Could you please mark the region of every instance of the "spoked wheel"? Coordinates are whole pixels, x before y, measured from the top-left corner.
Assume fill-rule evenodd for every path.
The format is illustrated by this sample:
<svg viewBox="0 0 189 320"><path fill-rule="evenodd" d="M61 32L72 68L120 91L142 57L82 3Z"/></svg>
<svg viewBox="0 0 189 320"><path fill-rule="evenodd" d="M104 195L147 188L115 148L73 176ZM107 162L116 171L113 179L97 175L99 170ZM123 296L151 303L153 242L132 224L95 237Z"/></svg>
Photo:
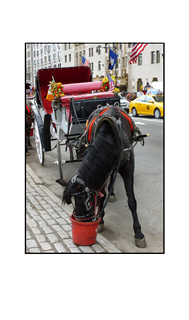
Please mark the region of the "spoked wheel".
<svg viewBox="0 0 189 320"><path fill-rule="evenodd" d="M57 140L57 151L58 163L59 169L60 179L63 179L62 164L61 158L60 143L58 139Z"/></svg>
<svg viewBox="0 0 189 320"><path fill-rule="evenodd" d="M43 165L44 163L44 152L42 148L42 145L40 136L38 126L36 120L34 122L34 126L35 140L37 153L40 164Z"/></svg>

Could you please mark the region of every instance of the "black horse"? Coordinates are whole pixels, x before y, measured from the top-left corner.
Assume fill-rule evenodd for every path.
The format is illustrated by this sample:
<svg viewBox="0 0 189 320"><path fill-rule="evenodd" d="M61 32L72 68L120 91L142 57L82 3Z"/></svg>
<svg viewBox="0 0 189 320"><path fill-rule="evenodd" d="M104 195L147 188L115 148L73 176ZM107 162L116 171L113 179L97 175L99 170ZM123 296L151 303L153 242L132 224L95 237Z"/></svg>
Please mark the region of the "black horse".
<svg viewBox="0 0 189 320"><path fill-rule="evenodd" d="M135 244L137 247L144 248L147 246L144 235L141 231L141 226L139 222L136 209L137 205L133 188L133 169L134 163L133 144L141 137L145 137L136 134L137 129L134 123L124 111L118 107L112 106L99 110L95 110L89 119L89 124L85 133L85 146L90 142L85 156L76 176L72 178L69 182L59 179L56 182L66 187L63 194L63 203L71 204L73 196L75 200L74 216L79 221L92 221L97 207L99 207L101 219L99 227L103 231L104 221L104 202L106 195L105 189L106 181L111 173L114 181L116 173L119 172L123 179L126 192L128 199L128 205L132 213L133 221L133 225L135 236Z"/></svg>

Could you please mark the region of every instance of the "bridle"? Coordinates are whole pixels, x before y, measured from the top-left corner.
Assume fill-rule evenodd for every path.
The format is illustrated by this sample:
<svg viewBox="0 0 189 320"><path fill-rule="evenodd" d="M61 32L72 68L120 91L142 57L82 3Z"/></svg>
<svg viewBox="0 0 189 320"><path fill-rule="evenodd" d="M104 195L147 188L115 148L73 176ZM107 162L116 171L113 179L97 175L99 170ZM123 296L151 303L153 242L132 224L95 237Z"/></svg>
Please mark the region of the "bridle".
<svg viewBox="0 0 189 320"><path fill-rule="evenodd" d="M86 214L77 216L76 213L76 208L73 203L72 201L72 204L74 209L73 214L77 221L85 221L90 220L94 221L98 219L97 218L96 210L98 207L98 213L100 204L98 204L98 197L99 199L102 198L104 195L98 190L93 190L86 186L85 182L79 174L77 174L71 179L71 183L73 184L78 183L82 185L83 186L83 190L79 192L71 193L71 196L77 197L83 197L83 194L86 193L87 195L86 199L84 202L85 207L86 211ZM94 209L92 209L92 197L94 197Z"/></svg>

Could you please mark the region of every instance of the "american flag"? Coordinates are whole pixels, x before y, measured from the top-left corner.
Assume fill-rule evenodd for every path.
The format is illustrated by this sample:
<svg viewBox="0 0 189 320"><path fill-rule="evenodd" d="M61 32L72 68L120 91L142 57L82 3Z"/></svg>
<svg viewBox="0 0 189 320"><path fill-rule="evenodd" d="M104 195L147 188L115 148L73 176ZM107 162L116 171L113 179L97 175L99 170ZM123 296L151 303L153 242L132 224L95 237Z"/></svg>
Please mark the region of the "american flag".
<svg viewBox="0 0 189 320"><path fill-rule="evenodd" d="M108 72L107 75L109 82L109 91L112 92L114 91L115 85L114 81L113 80L109 74Z"/></svg>
<svg viewBox="0 0 189 320"><path fill-rule="evenodd" d="M84 57L82 55L82 66L89 66L89 62L90 64L89 60L88 60Z"/></svg>
<svg viewBox="0 0 189 320"><path fill-rule="evenodd" d="M133 43L131 53L129 62L130 64L135 63L137 62L137 58L140 54L145 48L148 45L145 43Z"/></svg>

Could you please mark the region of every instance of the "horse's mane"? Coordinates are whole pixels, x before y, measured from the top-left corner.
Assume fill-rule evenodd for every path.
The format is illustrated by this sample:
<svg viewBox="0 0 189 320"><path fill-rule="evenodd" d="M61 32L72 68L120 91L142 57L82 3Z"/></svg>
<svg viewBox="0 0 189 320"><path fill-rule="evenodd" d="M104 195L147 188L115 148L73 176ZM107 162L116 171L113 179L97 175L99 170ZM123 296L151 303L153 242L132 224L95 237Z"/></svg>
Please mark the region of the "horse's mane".
<svg viewBox="0 0 189 320"><path fill-rule="evenodd" d="M82 177L88 187L96 190L100 190L103 185L108 177L115 163L118 150L115 144L109 142L99 133L96 138L92 144L87 148L89 149L85 157L82 162L81 166L78 172Z"/></svg>

